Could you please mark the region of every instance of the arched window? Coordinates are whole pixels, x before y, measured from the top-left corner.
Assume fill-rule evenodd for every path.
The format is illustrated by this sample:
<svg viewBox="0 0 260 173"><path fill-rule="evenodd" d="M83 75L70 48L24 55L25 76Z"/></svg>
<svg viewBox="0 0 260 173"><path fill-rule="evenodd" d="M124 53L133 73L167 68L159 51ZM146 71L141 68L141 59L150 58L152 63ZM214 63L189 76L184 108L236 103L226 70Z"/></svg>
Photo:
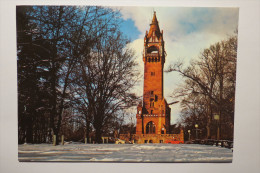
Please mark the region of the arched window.
<svg viewBox="0 0 260 173"><path fill-rule="evenodd" d="M147 53L158 53L159 51L157 47L156 46L152 46L147 49Z"/></svg>
<svg viewBox="0 0 260 173"><path fill-rule="evenodd" d="M147 123L146 128L146 134L154 134L155 132L155 126L154 122L151 121Z"/></svg>

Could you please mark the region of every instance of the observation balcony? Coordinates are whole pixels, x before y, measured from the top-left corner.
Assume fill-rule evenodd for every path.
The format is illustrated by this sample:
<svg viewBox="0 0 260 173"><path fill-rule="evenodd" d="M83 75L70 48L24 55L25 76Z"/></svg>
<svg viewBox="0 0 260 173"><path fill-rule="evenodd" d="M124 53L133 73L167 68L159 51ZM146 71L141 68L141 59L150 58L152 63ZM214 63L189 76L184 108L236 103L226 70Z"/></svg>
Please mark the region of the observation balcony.
<svg viewBox="0 0 260 173"><path fill-rule="evenodd" d="M143 117L165 117L165 114L143 114ZM141 117L141 114L138 114L135 116L140 117Z"/></svg>

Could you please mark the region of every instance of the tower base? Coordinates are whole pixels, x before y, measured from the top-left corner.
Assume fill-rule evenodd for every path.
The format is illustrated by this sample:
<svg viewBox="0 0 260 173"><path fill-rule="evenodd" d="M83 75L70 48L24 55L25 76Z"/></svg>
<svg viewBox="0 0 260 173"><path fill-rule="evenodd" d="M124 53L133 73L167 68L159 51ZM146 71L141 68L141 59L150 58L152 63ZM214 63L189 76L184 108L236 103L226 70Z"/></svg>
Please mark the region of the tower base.
<svg viewBox="0 0 260 173"><path fill-rule="evenodd" d="M182 129L181 132L178 134L134 134L130 136L127 134L120 134L119 138L126 141L130 141L134 143L140 144L149 143L166 143L177 144L184 143L184 134Z"/></svg>

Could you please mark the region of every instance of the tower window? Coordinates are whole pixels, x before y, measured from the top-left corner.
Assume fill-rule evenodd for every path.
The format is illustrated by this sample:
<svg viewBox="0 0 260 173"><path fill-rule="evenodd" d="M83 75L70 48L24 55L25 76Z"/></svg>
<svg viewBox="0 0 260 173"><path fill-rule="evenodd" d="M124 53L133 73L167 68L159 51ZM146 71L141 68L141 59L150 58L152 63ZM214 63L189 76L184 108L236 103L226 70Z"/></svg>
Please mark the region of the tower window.
<svg viewBox="0 0 260 173"><path fill-rule="evenodd" d="M155 76L155 72L151 72L151 76Z"/></svg>
<svg viewBox="0 0 260 173"><path fill-rule="evenodd" d="M151 100L150 105L151 108L154 107L154 101L152 101ZM152 111L151 110L151 112L152 112Z"/></svg>
<svg viewBox="0 0 260 173"><path fill-rule="evenodd" d="M153 114L153 110L151 110L151 114Z"/></svg>
<svg viewBox="0 0 260 173"><path fill-rule="evenodd" d="M150 53L158 53L159 50L158 49L156 46L150 46L147 50L148 55Z"/></svg>

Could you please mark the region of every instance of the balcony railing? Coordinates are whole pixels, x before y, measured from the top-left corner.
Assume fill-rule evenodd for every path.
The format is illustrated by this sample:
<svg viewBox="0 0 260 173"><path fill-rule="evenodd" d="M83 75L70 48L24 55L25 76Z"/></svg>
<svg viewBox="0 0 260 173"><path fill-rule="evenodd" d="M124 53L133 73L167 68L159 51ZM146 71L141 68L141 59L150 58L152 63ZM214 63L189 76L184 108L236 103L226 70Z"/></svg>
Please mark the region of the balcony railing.
<svg viewBox="0 0 260 173"><path fill-rule="evenodd" d="M149 57L158 57L159 55L159 53L147 53L146 56Z"/></svg>
<svg viewBox="0 0 260 173"><path fill-rule="evenodd" d="M164 114L143 114L144 117L159 117L157 116L161 117L160 116L164 117L166 115ZM141 114L137 114L137 116L141 116Z"/></svg>

